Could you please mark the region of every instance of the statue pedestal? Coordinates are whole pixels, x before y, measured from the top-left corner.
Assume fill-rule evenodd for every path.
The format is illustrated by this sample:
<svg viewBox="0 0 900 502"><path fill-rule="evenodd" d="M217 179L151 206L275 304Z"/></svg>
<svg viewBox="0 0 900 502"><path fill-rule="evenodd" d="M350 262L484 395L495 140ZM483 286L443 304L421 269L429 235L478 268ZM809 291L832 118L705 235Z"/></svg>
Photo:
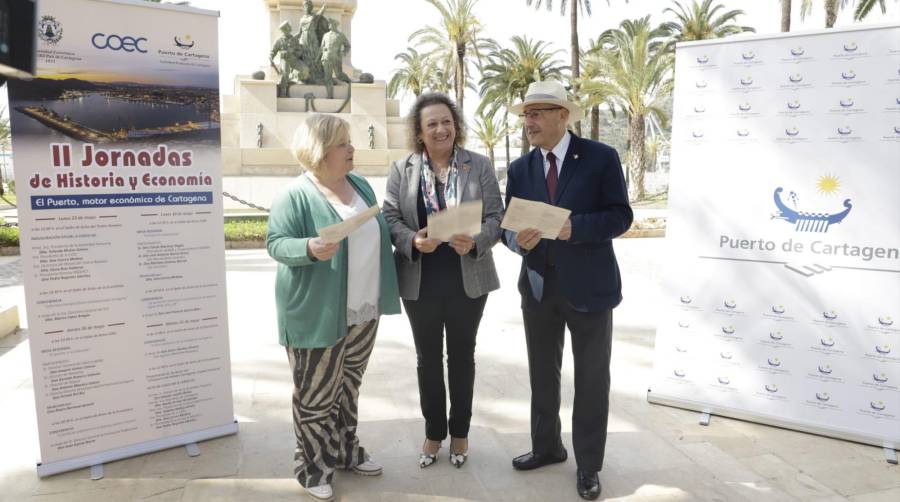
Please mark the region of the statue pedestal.
<svg viewBox="0 0 900 502"><path fill-rule="evenodd" d="M406 155L407 134L404 120L399 115L399 101L386 98L386 86L384 80L368 84L353 83L349 86L344 83L334 86L334 99L326 99L325 86L297 84L291 87L291 98L277 98L277 83L272 80L254 80L245 75L236 78L235 95L222 97L222 152L223 176L296 176L301 171L291 150L294 132L313 109L307 109L307 100L303 97L309 93L315 96L314 105L317 112L338 115L350 124L352 142L356 149L354 160L356 171L363 175L386 176L391 161L402 158ZM374 127L374 148L369 148L369 126ZM257 147L259 124L262 124L262 147ZM351 98L346 104L348 90Z"/></svg>

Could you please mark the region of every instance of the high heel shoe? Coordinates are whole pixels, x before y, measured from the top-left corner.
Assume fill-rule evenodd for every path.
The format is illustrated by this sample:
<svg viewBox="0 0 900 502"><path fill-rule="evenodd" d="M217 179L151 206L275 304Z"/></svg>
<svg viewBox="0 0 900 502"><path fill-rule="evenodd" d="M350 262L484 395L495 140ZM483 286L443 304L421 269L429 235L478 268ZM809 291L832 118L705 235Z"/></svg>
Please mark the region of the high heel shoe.
<svg viewBox="0 0 900 502"><path fill-rule="evenodd" d="M467 460L467 451L463 452L455 453L451 450L449 454L449 460L451 464L457 468L461 468Z"/></svg>
<svg viewBox="0 0 900 502"><path fill-rule="evenodd" d="M425 452L425 443L423 443L422 451L419 456L419 467L424 468L428 467L434 464L437 460L437 452L430 454ZM442 448L439 444L438 451Z"/></svg>

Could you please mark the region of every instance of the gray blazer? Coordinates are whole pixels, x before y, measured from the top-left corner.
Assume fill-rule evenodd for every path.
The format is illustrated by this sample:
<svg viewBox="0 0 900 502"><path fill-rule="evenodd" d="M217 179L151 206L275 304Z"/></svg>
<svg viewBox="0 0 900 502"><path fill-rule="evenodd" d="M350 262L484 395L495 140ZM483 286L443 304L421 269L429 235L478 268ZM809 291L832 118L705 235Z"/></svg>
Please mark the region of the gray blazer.
<svg viewBox="0 0 900 502"><path fill-rule="evenodd" d="M477 298L501 287L490 250L499 240L503 215L503 205L496 176L487 157L461 148L458 152L460 201L482 200L483 206L481 232L474 237L476 249L461 258L462 279L466 294L471 298ZM418 220L417 199L420 183L422 158L421 154L414 153L391 164L383 207L383 213L390 229L398 275L400 295L403 299L415 300L419 298L421 263L419 254L412 251L415 234L420 228Z"/></svg>

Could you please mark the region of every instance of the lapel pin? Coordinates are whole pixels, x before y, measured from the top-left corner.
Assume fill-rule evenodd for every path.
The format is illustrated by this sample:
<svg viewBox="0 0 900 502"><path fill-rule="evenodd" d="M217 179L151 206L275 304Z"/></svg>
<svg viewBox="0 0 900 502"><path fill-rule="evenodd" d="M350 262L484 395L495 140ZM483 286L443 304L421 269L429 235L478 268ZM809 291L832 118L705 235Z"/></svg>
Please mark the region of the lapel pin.
<svg viewBox="0 0 900 502"><path fill-rule="evenodd" d="M573 158L576 160L579 158L578 154L574 154Z"/></svg>

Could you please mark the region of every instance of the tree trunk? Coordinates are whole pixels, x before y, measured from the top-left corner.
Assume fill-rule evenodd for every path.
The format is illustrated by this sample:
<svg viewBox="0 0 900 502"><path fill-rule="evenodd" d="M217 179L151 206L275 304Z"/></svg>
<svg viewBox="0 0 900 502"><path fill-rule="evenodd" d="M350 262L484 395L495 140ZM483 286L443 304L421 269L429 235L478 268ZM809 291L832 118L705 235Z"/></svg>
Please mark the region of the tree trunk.
<svg viewBox="0 0 900 502"><path fill-rule="evenodd" d="M629 191L630 200L637 201L644 198L644 182L645 160L645 127L643 115L634 115L629 122L629 132L630 152L628 164L631 183L630 182Z"/></svg>
<svg viewBox="0 0 900 502"><path fill-rule="evenodd" d="M493 172L496 172L494 153L494 145L490 144L492 145L485 144L485 149L486 147L487 155L491 166L495 171Z"/></svg>
<svg viewBox="0 0 900 502"><path fill-rule="evenodd" d="M572 92L574 99L578 100L579 90L579 86L577 82L580 75L579 46L577 28L577 14L580 3L580 0L572 0L569 7L571 12L570 17L571 45L571 65L573 88ZM574 124L574 131L576 135L581 136L582 132L581 127L581 119L584 117L578 117L578 119Z"/></svg>
<svg viewBox="0 0 900 502"><path fill-rule="evenodd" d="M509 134L508 117L508 113L504 113L504 126L506 131L505 138L506 167L508 168L511 161L510 156L510 141Z"/></svg>
<svg viewBox="0 0 900 502"><path fill-rule="evenodd" d="M592 140L597 141L599 140L599 130L600 118L599 105L595 105L591 107L591 134L590 136Z"/></svg>
<svg viewBox="0 0 900 502"><path fill-rule="evenodd" d="M838 0L825 0L826 18L826 28L833 28L836 21L838 5Z"/></svg>
<svg viewBox="0 0 900 502"><path fill-rule="evenodd" d="M781 5L782 9L781 16L781 32L790 32L791 16L791 0L781 0Z"/></svg>
<svg viewBox="0 0 900 502"><path fill-rule="evenodd" d="M465 61L466 49L465 45L457 45L457 66L455 80L456 104L460 117L464 116L463 112L464 108L465 76Z"/></svg>
<svg viewBox="0 0 900 502"><path fill-rule="evenodd" d="M522 140L520 152L520 156L524 156L527 155L530 149L530 144L525 131L524 126L521 135L521 140Z"/></svg>

